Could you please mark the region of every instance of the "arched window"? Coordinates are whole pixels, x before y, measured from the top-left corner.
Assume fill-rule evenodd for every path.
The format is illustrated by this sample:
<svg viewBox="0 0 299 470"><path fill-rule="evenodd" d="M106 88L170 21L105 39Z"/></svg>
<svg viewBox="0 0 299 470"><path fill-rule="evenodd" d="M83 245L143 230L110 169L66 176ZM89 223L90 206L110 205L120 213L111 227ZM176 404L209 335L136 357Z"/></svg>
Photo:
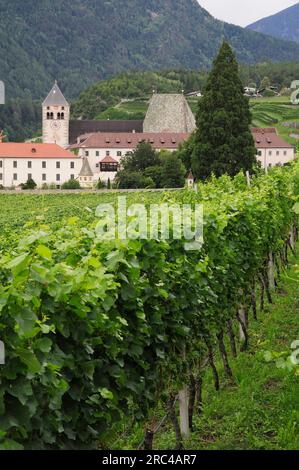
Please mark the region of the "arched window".
<svg viewBox="0 0 299 470"><path fill-rule="evenodd" d="M50 114L50 119L53 120L54 118L54 114L52 111Z"/></svg>
<svg viewBox="0 0 299 470"><path fill-rule="evenodd" d="M47 120L51 119L50 118L50 112L47 112Z"/></svg>
<svg viewBox="0 0 299 470"><path fill-rule="evenodd" d="M62 112L61 115L61 120L64 120L64 112Z"/></svg>
<svg viewBox="0 0 299 470"><path fill-rule="evenodd" d="M61 119L61 115L59 111L57 114L57 119L60 120Z"/></svg>

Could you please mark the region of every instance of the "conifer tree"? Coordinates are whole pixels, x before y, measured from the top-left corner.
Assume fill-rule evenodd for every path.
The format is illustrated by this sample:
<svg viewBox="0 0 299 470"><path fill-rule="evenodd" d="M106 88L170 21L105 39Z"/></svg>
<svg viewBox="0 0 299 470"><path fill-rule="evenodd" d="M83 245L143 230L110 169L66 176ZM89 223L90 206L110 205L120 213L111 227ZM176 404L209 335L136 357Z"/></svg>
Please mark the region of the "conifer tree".
<svg viewBox="0 0 299 470"><path fill-rule="evenodd" d="M220 176L226 173L233 176L242 170L251 170L256 161L256 151L253 138L250 129L251 117L248 98L244 96L244 89L239 75L238 66L234 53L227 42L223 42L218 55L213 64L212 70L209 76L203 98L200 101L197 116L197 129L193 138L191 162L194 175L198 178L204 179L213 174Z"/></svg>

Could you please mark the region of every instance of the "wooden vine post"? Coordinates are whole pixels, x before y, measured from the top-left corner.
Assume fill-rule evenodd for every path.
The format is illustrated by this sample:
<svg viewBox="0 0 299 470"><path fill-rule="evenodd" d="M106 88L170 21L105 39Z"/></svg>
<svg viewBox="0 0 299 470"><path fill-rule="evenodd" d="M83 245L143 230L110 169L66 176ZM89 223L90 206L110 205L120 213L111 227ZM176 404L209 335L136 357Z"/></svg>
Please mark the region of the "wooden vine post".
<svg viewBox="0 0 299 470"><path fill-rule="evenodd" d="M182 389L180 390L179 395L179 399L180 421L180 427L181 433L183 438L187 438L190 436L189 415L189 389L188 385L184 385ZM186 351L184 347L183 354L183 358L186 362Z"/></svg>
<svg viewBox="0 0 299 470"><path fill-rule="evenodd" d="M275 289L275 274L274 261L274 257L272 252L270 252L269 257L268 271L269 275L269 285L270 289Z"/></svg>
<svg viewBox="0 0 299 470"><path fill-rule="evenodd" d="M246 341L246 337L244 329L245 326L246 328L246 314L244 305L240 305L239 309L238 310L239 319L241 320L239 323L239 334L241 342L242 342Z"/></svg>
<svg viewBox="0 0 299 470"><path fill-rule="evenodd" d="M189 391L188 386L185 385L179 393L179 397L180 419L180 426L182 437L187 438L190 436L189 419Z"/></svg>
<svg viewBox="0 0 299 470"><path fill-rule="evenodd" d="M290 232L290 245L292 250L294 251L295 249L295 228L293 224Z"/></svg>

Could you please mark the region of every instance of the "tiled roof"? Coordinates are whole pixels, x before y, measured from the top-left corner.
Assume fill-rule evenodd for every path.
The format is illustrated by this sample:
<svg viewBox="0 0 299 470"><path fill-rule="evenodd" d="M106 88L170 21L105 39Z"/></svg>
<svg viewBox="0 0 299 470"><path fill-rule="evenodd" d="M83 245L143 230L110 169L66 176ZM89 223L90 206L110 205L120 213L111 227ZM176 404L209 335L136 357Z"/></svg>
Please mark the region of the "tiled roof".
<svg viewBox="0 0 299 470"><path fill-rule="evenodd" d="M69 105L67 101L61 91L56 81L53 87L47 97L43 103L43 106L67 106Z"/></svg>
<svg viewBox="0 0 299 470"><path fill-rule="evenodd" d="M96 121L74 120L70 122L70 144L75 144L78 138L85 134L89 134L98 132L121 133L143 132L143 120L104 120Z"/></svg>
<svg viewBox="0 0 299 470"><path fill-rule="evenodd" d="M82 144L72 145L71 148L103 148L107 149L111 148L126 149L133 149L137 147L137 145L143 141L149 142L153 148L160 149L176 149L179 145L181 143L188 139L189 135L188 133L95 133L88 137Z"/></svg>
<svg viewBox="0 0 299 470"><path fill-rule="evenodd" d="M265 129L261 129L253 128L252 133L255 143L255 144L258 149L263 148L293 148L293 146L280 137L277 133L275 128Z"/></svg>
<svg viewBox="0 0 299 470"><path fill-rule="evenodd" d="M162 133L166 132L187 133L191 133L195 130L196 126L195 118L184 95L182 94L154 94L150 101L149 106L143 125L144 132L151 132Z"/></svg>
<svg viewBox="0 0 299 470"><path fill-rule="evenodd" d="M0 143L0 158L27 158L31 159L34 158L71 158L75 159L80 158L56 144L36 143Z"/></svg>
<svg viewBox="0 0 299 470"><path fill-rule="evenodd" d="M277 129L275 128L253 128L251 129L252 133L273 133L277 134Z"/></svg>
<svg viewBox="0 0 299 470"><path fill-rule="evenodd" d="M118 163L114 158L110 156L107 156L101 160L100 163Z"/></svg>

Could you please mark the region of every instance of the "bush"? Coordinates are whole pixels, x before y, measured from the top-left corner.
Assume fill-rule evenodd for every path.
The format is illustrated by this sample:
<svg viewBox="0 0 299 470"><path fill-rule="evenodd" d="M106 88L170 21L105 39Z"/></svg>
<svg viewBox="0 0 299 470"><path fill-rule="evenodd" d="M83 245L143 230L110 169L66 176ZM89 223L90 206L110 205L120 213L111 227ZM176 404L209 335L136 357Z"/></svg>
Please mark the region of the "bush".
<svg viewBox="0 0 299 470"><path fill-rule="evenodd" d="M21 184L22 189L25 190L31 190L35 189L37 185L33 179L31 177L30 180L29 178L25 184Z"/></svg>
<svg viewBox="0 0 299 470"><path fill-rule="evenodd" d="M70 179L70 180L62 184L61 189L66 190L73 190L82 188L80 186L80 185L79 181L74 179Z"/></svg>
<svg viewBox="0 0 299 470"><path fill-rule="evenodd" d="M116 180L118 189L130 189L155 188L155 184L151 177L144 176L142 173L135 171L136 172L127 171L123 170L117 174Z"/></svg>
<svg viewBox="0 0 299 470"><path fill-rule="evenodd" d="M262 96L265 97L273 97L277 95L278 94L273 91L269 89L266 89L266 90L262 92Z"/></svg>
<svg viewBox="0 0 299 470"><path fill-rule="evenodd" d="M100 177L96 185L96 189L100 189L98 190L105 189L107 187L105 183L106 182L101 181Z"/></svg>

